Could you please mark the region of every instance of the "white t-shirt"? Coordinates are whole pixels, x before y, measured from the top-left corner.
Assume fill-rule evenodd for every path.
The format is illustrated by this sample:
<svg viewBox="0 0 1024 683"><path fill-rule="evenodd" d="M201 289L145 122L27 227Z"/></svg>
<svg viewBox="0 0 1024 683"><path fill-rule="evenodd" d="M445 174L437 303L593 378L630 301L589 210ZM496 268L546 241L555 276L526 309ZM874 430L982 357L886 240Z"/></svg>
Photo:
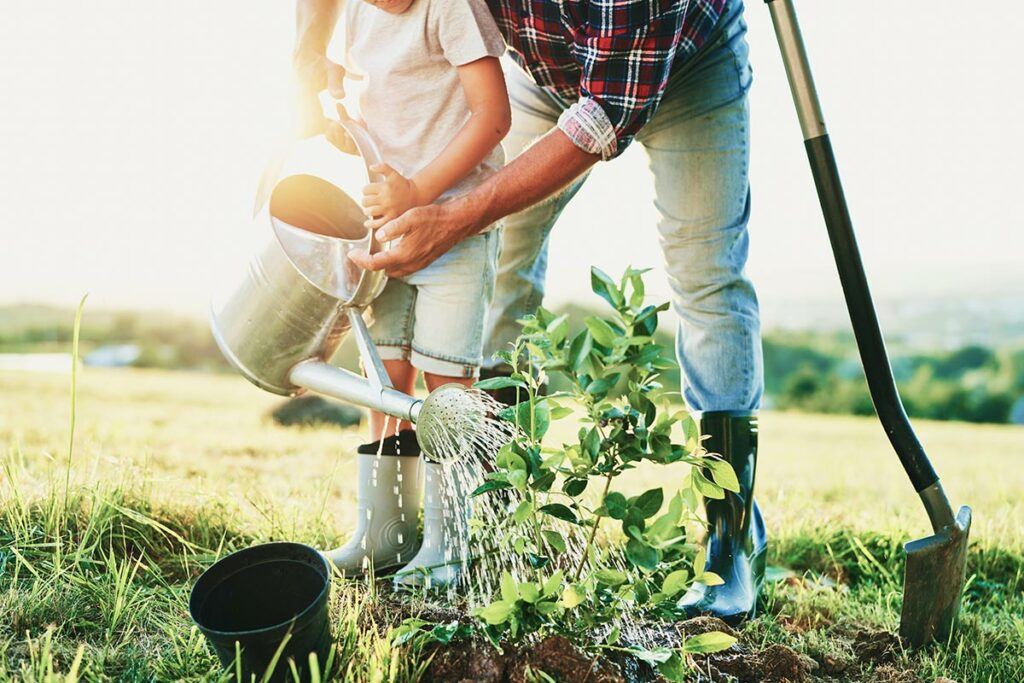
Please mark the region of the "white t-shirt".
<svg viewBox="0 0 1024 683"><path fill-rule="evenodd" d="M414 0L409 8L401 14L390 14L362 0L345 0L339 24L340 41L333 41L327 55L346 69L346 92L356 95L359 111L349 113L360 118L380 148L383 160L406 177L411 177L437 157L466 122L470 113L457 73L457 67L485 57L499 57L505 52L505 44L483 0ZM441 197L445 199L467 192L499 169L505 163L502 147L498 144L478 167Z"/></svg>

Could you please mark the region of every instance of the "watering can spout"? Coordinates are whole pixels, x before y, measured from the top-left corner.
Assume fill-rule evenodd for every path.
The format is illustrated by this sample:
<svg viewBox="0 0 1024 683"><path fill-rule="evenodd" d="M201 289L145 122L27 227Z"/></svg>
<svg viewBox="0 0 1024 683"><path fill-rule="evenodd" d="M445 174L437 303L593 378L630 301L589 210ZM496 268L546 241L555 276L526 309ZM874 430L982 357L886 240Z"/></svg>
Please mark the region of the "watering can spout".
<svg viewBox="0 0 1024 683"><path fill-rule="evenodd" d="M293 368L290 374L291 383L324 395L384 413L405 421L417 422L424 401L408 395L389 386L377 386L366 378L350 371L316 360L309 360L300 363Z"/></svg>

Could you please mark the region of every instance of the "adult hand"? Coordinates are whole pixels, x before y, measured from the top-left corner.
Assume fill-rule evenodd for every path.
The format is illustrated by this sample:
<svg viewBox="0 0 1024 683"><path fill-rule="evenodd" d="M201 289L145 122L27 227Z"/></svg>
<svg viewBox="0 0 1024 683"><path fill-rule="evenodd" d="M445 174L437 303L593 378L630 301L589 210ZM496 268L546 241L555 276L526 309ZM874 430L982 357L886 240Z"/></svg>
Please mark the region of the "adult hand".
<svg viewBox="0 0 1024 683"><path fill-rule="evenodd" d="M389 277L402 277L413 273L427 266L463 239L479 231L482 226L480 216L461 198L441 204L431 204L411 209L378 229L375 234L378 241L387 242L402 237L392 248L372 255L363 250L350 252L350 259L360 267L370 270L385 270Z"/></svg>

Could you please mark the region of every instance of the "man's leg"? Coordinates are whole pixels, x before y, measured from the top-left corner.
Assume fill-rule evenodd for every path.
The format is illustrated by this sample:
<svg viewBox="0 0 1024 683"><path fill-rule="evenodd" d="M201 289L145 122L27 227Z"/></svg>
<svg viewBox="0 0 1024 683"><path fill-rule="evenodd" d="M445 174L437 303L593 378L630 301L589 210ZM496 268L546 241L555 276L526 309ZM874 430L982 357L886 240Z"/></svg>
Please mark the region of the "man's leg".
<svg viewBox="0 0 1024 683"><path fill-rule="evenodd" d="M680 121L643 140L655 179L660 238L673 297L673 308L678 317L677 353L681 368L683 395L689 407L697 411L754 410L759 406L763 384L758 305L755 291L744 271L748 253L748 221L750 209L748 169L747 105L744 97L713 112L692 119Z"/></svg>
<svg viewBox="0 0 1024 683"><path fill-rule="evenodd" d="M749 162L749 122L746 93L750 81L741 4L735 3L705 50L673 80L658 112L639 138L648 154L655 181L660 237L673 296L673 307L679 318L677 345L683 393L690 408L701 412L701 428L707 448L731 462L740 483L740 491L706 503L709 528L707 569L720 575L726 583L713 587L696 586L679 603L690 614L711 613L733 623L753 614L763 573L766 540L763 523L752 497L757 450L757 409L761 400L763 381L758 305L754 289L744 272L748 251L747 225L750 213Z"/></svg>
<svg viewBox="0 0 1024 683"><path fill-rule="evenodd" d="M539 307L543 298L547 264L548 237L561 212L585 181L585 175L557 194L521 212L512 215L505 219L494 297L486 321L482 378L502 372L501 363L493 358L496 352L506 350L519 335L520 325L515 321ZM534 84L518 67L512 67L506 74L512 107L512 127L503 144L507 159L511 160L554 126L563 107Z"/></svg>

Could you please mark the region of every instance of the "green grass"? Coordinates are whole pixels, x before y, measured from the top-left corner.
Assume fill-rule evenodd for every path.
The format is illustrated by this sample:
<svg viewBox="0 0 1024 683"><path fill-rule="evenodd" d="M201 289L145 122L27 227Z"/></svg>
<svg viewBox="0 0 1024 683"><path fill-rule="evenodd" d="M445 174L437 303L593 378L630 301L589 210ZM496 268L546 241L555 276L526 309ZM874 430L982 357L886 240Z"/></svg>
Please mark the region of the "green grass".
<svg viewBox="0 0 1024 683"><path fill-rule="evenodd" d="M271 539L297 540L322 547L342 541L354 522L354 446L360 439L358 430L278 428L263 416L278 400L232 376L86 369L79 374L75 445L69 470L69 377L0 372L0 680L218 680L216 663L187 617L186 602L191 581L213 560L231 550ZM821 661L830 658L843 664L833 680L885 680L871 661L858 661L856 632L865 629L896 629L902 578L901 541L928 534L926 518L877 425L870 419L767 413L762 417L759 498L772 536L771 564L791 570L793 576L770 584L764 598L765 614L744 627L743 639L752 644L783 643ZM954 502L972 504L974 516L962 628L950 643L917 654L899 653L889 668L912 671L928 682L941 675L960 681L1015 681L1024 679L1024 429L923 422L918 427ZM363 585L336 583L332 605L341 681L414 681L424 664L416 654L393 647ZM624 477L625 493L666 481L664 468L635 470Z"/></svg>

